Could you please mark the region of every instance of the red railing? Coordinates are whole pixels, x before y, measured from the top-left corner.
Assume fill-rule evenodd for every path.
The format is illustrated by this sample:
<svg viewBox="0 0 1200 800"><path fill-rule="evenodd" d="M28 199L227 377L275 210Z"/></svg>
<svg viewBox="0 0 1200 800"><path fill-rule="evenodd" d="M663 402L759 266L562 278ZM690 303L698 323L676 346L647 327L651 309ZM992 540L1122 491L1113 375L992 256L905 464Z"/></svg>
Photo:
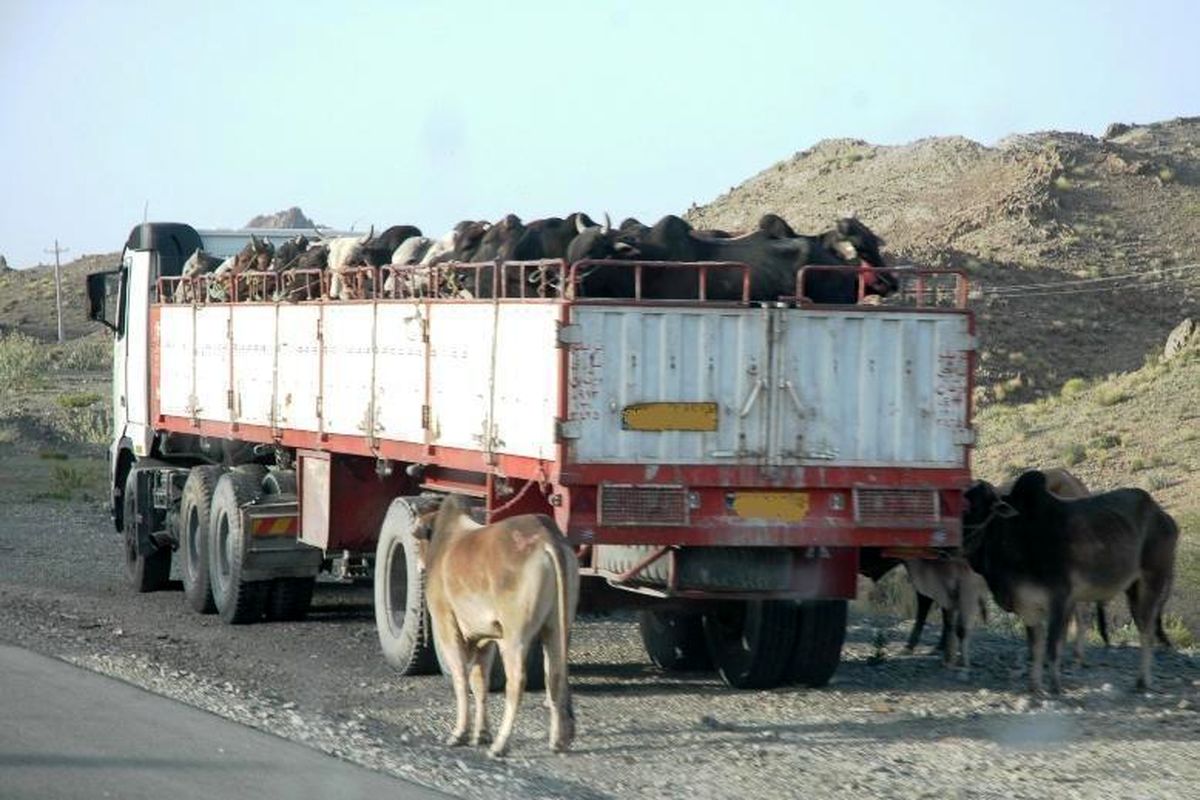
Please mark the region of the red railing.
<svg viewBox="0 0 1200 800"><path fill-rule="evenodd" d="M857 279L857 299L859 303L868 295L867 282L875 273L885 273L897 281L898 289L889 296L913 300L916 307L936 307L943 296L949 297L954 308L967 309L969 294L969 280L965 270L958 269L899 267L875 268L865 262L861 265L806 265L797 272L796 297L783 299L795 300L804 305L812 305L805 292L806 280L811 273L818 272L853 273ZM952 287L946 287L936 280L938 276L950 276L954 278Z"/></svg>

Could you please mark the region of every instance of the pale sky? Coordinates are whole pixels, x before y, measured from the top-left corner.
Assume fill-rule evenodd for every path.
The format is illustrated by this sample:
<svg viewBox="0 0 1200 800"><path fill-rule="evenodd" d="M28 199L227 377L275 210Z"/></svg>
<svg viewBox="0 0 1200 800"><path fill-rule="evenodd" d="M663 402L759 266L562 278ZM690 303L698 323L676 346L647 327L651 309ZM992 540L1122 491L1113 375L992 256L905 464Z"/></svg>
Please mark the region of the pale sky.
<svg viewBox="0 0 1200 800"><path fill-rule="evenodd" d="M0 253L18 268L39 262L56 237L75 255L118 250L148 202L150 220L187 222L198 227L242 226L251 216L298 204L313 220L340 228L412 223L437 236L460 218L498 218L511 210L527 219L579 210L652 219L708 200L754 174L825 137L852 137L890 145L926 136L958 134L989 144L1010 133L1054 129L1100 134L1110 121L1145 122L1200 114L1200 12L1189 2L757 2L542 2L263 2L0 0Z"/></svg>

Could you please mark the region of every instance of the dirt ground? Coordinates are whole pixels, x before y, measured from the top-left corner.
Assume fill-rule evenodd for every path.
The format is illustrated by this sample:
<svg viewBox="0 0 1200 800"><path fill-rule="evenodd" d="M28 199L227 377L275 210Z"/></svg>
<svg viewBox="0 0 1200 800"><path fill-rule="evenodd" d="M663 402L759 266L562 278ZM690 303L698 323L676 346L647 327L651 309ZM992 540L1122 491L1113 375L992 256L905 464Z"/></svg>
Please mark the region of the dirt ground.
<svg viewBox="0 0 1200 800"><path fill-rule="evenodd" d="M511 758L492 761L480 750L440 745L451 721L451 690L441 677L407 678L393 673L378 652L368 585L320 584L309 621L234 627L186 611L180 590L135 596L123 586L119 541L99 500L30 498L37 483L37 462L0 453L0 640L56 656L330 753L466 797L904 797L1190 797L1200 772L1200 663L1192 650L1157 655L1158 691L1133 694L1137 650L1127 645L1091 651L1092 667L1067 671L1065 695L1045 702L1028 697L1018 663L1022 647L1010 621L998 618L977 639L971 673L947 670L927 651L935 638L932 625L917 656L901 653L906 622L860 611L852 618L843 664L825 690L730 691L711 673L665 675L651 667L641 647L631 613L581 618L570 655L580 735L568 755L550 754L540 693L529 696L520 713Z"/></svg>

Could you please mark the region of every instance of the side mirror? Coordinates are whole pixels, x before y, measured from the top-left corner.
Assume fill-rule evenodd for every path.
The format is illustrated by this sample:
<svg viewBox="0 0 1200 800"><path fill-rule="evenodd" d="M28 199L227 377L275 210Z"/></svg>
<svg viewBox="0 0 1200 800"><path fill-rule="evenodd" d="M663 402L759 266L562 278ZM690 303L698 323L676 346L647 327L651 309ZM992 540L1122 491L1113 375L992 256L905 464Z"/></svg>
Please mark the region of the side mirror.
<svg viewBox="0 0 1200 800"><path fill-rule="evenodd" d="M124 269L87 275L86 279L88 304L88 319L99 322L115 332L120 333L120 306Z"/></svg>

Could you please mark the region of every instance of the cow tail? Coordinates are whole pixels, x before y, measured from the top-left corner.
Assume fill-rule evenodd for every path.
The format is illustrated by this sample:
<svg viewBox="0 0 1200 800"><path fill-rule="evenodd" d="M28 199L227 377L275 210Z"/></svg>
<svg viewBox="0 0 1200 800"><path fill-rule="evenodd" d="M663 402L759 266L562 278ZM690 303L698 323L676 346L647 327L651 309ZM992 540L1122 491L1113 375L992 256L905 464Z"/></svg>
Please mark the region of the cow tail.
<svg viewBox="0 0 1200 800"><path fill-rule="evenodd" d="M559 625L559 635L563 667L565 669L568 656L568 638L569 634L568 619L568 588L565 563L560 549L560 545L556 542L545 543L545 549L554 566L557 586L557 609Z"/></svg>

